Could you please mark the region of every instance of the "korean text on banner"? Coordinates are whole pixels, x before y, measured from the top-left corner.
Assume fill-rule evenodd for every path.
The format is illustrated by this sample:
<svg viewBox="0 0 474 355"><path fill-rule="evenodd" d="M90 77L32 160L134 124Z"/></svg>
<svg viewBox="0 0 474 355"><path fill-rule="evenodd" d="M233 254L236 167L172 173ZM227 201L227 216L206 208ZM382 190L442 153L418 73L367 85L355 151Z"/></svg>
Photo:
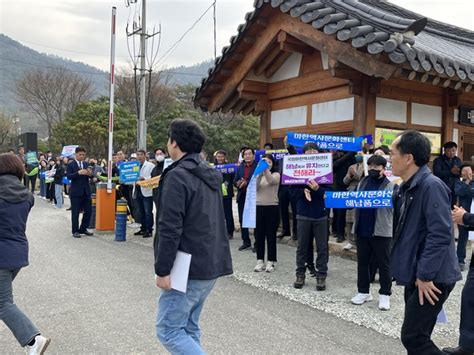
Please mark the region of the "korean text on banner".
<svg viewBox="0 0 474 355"><path fill-rule="evenodd" d="M225 164L221 165L213 165L214 169L218 170L223 174L232 174L236 172L237 170L237 165L235 164Z"/></svg>
<svg viewBox="0 0 474 355"><path fill-rule="evenodd" d="M138 161L133 161L129 162L123 162L119 164L120 178L120 183L126 184L133 183L137 181L138 181L140 174L140 162Z"/></svg>
<svg viewBox="0 0 474 355"><path fill-rule="evenodd" d="M327 191L325 194L325 204L326 208L393 208L392 202L393 190L378 190L376 191Z"/></svg>
<svg viewBox="0 0 474 355"><path fill-rule="evenodd" d="M283 185L300 185L305 184L310 180L314 180L319 184L329 184L333 183L332 160L332 155L329 153L323 153L321 154L314 154L292 155L285 156L283 159L282 182Z"/></svg>
<svg viewBox="0 0 474 355"><path fill-rule="evenodd" d="M62 150L61 156L65 157L69 157L75 154L75 149L79 146L77 145L70 145L68 146L64 146Z"/></svg>
<svg viewBox="0 0 474 355"><path fill-rule="evenodd" d="M266 170L269 166L265 160L261 160L258 164L255 170L247 187L246 197L245 202L242 221L242 228L256 228L256 210L257 188L257 177Z"/></svg>
<svg viewBox="0 0 474 355"><path fill-rule="evenodd" d="M353 137L335 136L312 134L301 133L287 132L288 144L298 147L303 147L307 143L311 142L317 144L320 149L328 150L332 150L353 151L357 152L362 150L363 141L367 138L366 136L362 137Z"/></svg>
<svg viewBox="0 0 474 355"><path fill-rule="evenodd" d="M255 158L256 162L260 161L261 157L266 154L271 154L275 160L276 161L277 161L281 160L284 156L289 155L289 153L287 149L279 149L277 150L260 150L256 151ZM297 154L302 154L304 149L300 148L295 148Z"/></svg>

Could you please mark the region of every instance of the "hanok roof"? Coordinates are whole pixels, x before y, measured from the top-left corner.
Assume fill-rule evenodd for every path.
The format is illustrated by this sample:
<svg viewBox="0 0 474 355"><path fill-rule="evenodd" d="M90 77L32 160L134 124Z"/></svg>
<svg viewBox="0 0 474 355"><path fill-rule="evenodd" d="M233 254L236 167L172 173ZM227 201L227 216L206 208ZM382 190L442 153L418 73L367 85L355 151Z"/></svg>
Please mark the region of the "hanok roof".
<svg viewBox="0 0 474 355"><path fill-rule="evenodd" d="M207 109L206 103L201 100L223 66L233 54L239 43L243 41L250 27L257 21L262 10L269 5L310 26L316 31L321 31L330 36L334 36L338 41L349 42L357 50L374 55L388 55L389 61L395 65L410 71L410 79L419 78L426 82L428 75L449 79L443 81L446 87L451 82L456 82L455 89L459 89L464 82L470 89L474 83L474 32L426 18L422 16L383 0L321 0L317 1L305 0L254 0L255 11L245 14L246 22L238 27L238 34L230 39L230 46L224 47L221 56L216 59L214 67L209 70L208 77L202 80L201 87L196 90L195 103L203 109Z"/></svg>

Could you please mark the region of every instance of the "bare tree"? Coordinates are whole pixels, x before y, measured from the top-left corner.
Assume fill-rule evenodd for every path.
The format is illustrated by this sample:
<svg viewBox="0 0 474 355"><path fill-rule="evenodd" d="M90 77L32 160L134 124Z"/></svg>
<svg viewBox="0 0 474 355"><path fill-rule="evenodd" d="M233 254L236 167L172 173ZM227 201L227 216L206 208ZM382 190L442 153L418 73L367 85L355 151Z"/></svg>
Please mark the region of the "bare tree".
<svg viewBox="0 0 474 355"><path fill-rule="evenodd" d="M13 123L12 118L2 112L0 112L0 146L3 146L5 142L12 132L13 128Z"/></svg>
<svg viewBox="0 0 474 355"><path fill-rule="evenodd" d="M35 69L26 73L23 78L18 81L16 87L16 93L19 101L46 123L50 142L52 137L53 129L56 124L61 123L67 113L72 112L79 102L91 99L94 93L94 88L92 82L87 78L78 75L65 69Z"/></svg>

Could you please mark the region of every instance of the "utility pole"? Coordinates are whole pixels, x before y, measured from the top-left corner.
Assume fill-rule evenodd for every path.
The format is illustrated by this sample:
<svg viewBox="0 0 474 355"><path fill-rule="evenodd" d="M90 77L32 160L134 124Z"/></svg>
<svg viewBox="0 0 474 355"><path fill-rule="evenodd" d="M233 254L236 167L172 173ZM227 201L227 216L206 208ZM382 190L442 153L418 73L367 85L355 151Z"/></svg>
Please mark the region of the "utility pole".
<svg viewBox="0 0 474 355"><path fill-rule="evenodd" d="M146 27L146 0L142 0L142 12L140 42L140 99L139 117L138 128L138 148L146 151L146 147L147 125L145 114L146 108L146 42L147 38Z"/></svg>

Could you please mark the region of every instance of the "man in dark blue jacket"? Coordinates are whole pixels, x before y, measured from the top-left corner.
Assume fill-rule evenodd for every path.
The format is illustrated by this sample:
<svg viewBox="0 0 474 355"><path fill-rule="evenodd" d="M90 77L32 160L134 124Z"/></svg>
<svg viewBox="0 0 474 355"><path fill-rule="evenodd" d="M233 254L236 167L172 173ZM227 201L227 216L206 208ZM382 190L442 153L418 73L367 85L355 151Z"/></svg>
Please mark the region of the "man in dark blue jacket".
<svg viewBox="0 0 474 355"><path fill-rule="evenodd" d="M171 354L203 354L200 342L199 318L205 301L215 285L217 278L232 274L232 264L222 202L222 174L201 160L200 153L206 139L202 130L193 120L174 120L171 124L168 143L168 152L174 163L166 169L161 176L158 194L157 229L154 245L156 284L161 290L158 307L157 324L157 337ZM172 281L170 276L178 251L191 254L189 274L185 293L172 289Z"/></svg>
<svg viewBox="0 0 474 355"><path fill-rule="evenodd" d="M72 233L74 238L81 238L81 234L89 236L94 235L86 229L89 225L92 212L92 206L91 193L89 179L92 173L88 163L84 161L86 153L85 148L77 147L75 151L75 159L68 164L67 169L67 177L71 182L69 193L71 204ZM84 212L80 227L79 224L79 216L81 209Z"/></svg>
<svg viewBox="0 0 474 355"><path fill-rule="evenodd" d="M331 187L324 185L320 185L313 180L310 180L307 185L297 186L292 186L290 192L297 202L296 210L298 223L297 226L297 234L298 242L296 264L297 262L295 288L302 288L305 283L306 264L308 260L308 252L313 249L309 247L315 239L317 248L316 269L316 279L317 281L316 290L321 291L326 289L326 279L328 268L329 251L328 242L328 215L324 200L324 194ZM306 143L303 149L304 154L316 154L319 152L316 144L312 143Z"/></svg>
<svg viewBox="0 0 474 355"><path fill-rule="evenodd" d="M462 162L460 158L456 156L457 152L457 144L454 142L448 142L443 145L444 154L435 159L433 163L433 171L434 175L438 177L447 185L451 192L451 208L457 203L457 196L454 190L455 185L455 181L459 180L460 176L460 169L462 165Z"/></svg>
<svg viewBox="0 0 474 355"><path fill-rule="evenodd" d="M470 165L462 165L461 168L461 179L455 182L455 192L459 199L460 205L466 212L471 212L471 206L473 201L474 195L474 185L473 174L472 169ZM467 243L468 239L468 235L470 228L464 225L460 224L458 227L459 232L457 248L457 252L458 260L461 271L464 271L465 266L466 250Z"/></svg>
<svg viewBox="0 0 474 355"><path fill-rule="evenodd" d="M462 278L456 256L454 239L452 235L452 226L450 206L450 192L448 187L428 169L427 165L430 159L431 145L428 139L418 131L405 131L392 144L392 160L393 174L401 177L404 182L394 193L394 221L393 246L391 256L391 273L397 284L405 287L404 295L405 301L405 316L401 333L401 340L409 354L441 354L440 350L431 339L431 335L442 307L456 283Z"/></svg>

